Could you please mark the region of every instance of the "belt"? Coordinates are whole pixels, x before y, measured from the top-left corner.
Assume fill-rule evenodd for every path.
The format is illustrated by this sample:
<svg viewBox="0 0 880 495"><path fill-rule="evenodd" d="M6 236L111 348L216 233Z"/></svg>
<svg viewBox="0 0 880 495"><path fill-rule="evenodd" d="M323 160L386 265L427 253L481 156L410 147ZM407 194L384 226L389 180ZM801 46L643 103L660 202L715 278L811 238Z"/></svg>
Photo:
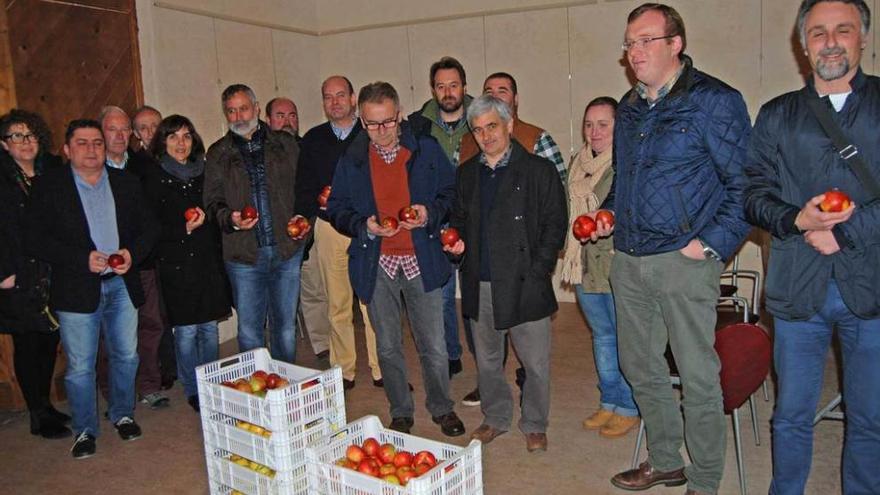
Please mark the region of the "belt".
<svg viewBox="0 0 880 495"><path fill-rule="evenodd" d="M109 280L117 276L118 275L114 272L111 272L104 274L99 277L101 281L104 281Z"/></svg>

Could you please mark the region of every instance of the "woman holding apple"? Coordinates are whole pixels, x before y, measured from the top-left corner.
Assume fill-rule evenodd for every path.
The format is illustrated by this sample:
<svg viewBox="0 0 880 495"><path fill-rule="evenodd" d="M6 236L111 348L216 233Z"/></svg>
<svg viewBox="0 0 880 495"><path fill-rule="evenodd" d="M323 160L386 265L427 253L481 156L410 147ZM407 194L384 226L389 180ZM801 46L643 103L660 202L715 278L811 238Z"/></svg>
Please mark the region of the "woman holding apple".
<svg viewBox="0 0 880 495"><path fill-rule="evenodd" d="M562 280L574 286L578 303L593 333L593 351L599 379L600 408L583 422L584 429L599 430L600 435L611 438L621 437L639 423L639 414L629 385L621 374L618 359L616 317L609 279L610 268L613 255L613 236L582 244L569 232L564 256ZM583 135L585 144L572 160L569 172L569 218L576 218L599 207L611 189L614 172L611 166L614 120L617 102L611 97L598 97L587 104L583 121Z"/></svg>
<svg viewBox="0 0 880 495"><path fill-rule="evenodd" d="M35 114L19 110L14 110L0 118L0 204L3 225L0 237L3 246L0 257L0 333L11 333L14 346L14 364L15 372L30 414L31 433L46 438L62 438L70 436L71 432L65 425L71 418L55 409L49 399L59 340L58 324L47 308L49 273L48 265L24 254L22 247L22 235L25 222L24 207L30 194L33 179L52 168L62 166L59 157L50 154L51 136L48 128L42 118Z"/></svg>
<svg viewBox="0 0 880 495"><path fill-rule="evenodd" d="M153 205L162 226L162 235L155 249L159 270L159 277L169 320L173 328L179 375L189 403L195 411L199 411L195 367L218 358L218 320L229 316L231 299L228 282L222 262L219 231L215 224L207 220L203 207L202 195L204 178L204 145L190 120L180 115L172 115L161 121L150 147L150 153L158 163L157 172L145 180L145 192Z"/></svg>

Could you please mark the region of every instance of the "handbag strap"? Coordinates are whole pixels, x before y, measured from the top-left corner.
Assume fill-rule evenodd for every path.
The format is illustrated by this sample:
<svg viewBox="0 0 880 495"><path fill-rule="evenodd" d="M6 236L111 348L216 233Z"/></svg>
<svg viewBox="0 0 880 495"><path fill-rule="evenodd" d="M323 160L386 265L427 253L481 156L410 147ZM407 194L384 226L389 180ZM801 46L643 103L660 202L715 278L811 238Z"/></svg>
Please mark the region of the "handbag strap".
<svg viewBox="0 0 880 495"><path fill-rule="evenodd" d="M833 144L839 155L849 166L861 183L874 198L880 197L880 185L871 174L857 147L849 142L840 127L835 121L828 107L820 98L807 93L806 98L809 107L827 136L831 139Z"/></svg>

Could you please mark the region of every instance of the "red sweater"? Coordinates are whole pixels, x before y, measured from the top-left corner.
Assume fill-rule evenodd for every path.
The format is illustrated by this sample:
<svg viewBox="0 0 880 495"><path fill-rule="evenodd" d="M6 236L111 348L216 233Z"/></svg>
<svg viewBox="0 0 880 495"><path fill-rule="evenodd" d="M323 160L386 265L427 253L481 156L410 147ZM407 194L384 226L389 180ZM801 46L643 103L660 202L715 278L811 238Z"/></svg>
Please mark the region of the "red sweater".
<svg viewBox="0 0 880 495"><path fill-rule="evenodd" d="M378 210L377 221L381 224L383 218L390 217L398 218L398 214L401 209L411 204L406 164L412 154L405 148L401 147L397 154L396 158L391 164L387 164L381 157L373 146L369 146L369 155L370 171L376 205ZM402 229L395 236L382 239L381 255L406 256L415 254L410 231Z"/></svg>

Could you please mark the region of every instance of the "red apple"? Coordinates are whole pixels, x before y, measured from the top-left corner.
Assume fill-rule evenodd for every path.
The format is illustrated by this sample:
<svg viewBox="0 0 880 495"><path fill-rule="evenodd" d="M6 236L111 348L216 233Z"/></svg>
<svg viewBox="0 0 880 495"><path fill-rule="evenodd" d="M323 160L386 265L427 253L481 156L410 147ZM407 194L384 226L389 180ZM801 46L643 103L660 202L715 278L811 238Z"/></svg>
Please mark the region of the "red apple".
<svg viewBox="0 0 880 495"><path fill-rule="evenodd" d="M266 378L266 382L267 388L272 389L278 388L277 387L278 381L282 378L281 376L275 373L270 373Z"/></svg>
<svg viewBox="0 0 880 495"><path fill-rule="evenodd" d="M191 222L197 220L199 216L199 213L197 208L192 207L185 210L184 215L186 222Z"/></svg>
<svg viewBox="0 0 880 495"><path fill-rule="evenodd" d="M114 269L119 267L125 264L125 260L124 257L118 254L113 254L108 257L107 263L110 268Z"/></svg>
<svg viewBox="0 0 880 495"><path fill-rule="evenodd" d="M269 374L266 371L262 370L258 370L254 372L253 372L251 376L252 378L257 377L264 379L264 380L268 378Z"/></svg>
<svg viewBox="0 0 880 495"><path fill-rule="evenodd" d="M257 209L252 206L248 205L241 209L241 220L247 220L256 219L258 215Z"/></svg>
<svg viewBox="0 0 880 495"><path fill-rule="evenodd" d="M416 475L416 476L420 476L431 470L434 467L430 465L425 463L420 463L422 464L416 464L413 469Z"/></svg>
<svg viewBox="0 0 880 495"><path fill-rule="evenodd" d="M280 389L287 387L289 385L289 381L286 379L282 377L276 380L275 390Z"/></svg>
<svg viewBox="0 0 880 495"><path fill-rule="evenodd" d="M299 226L302 231L306 231L310 228L310 224L307 218L303 217L298 217L295 221L295 223Z"/></svg>
<svg viewBox="0 0 880 495"><path fill-rule="evenodd" d="M591 234L596 231L597 227L596 223L592 218L587 215L581 215L575 219L572 228L573 235L577 240L582 242L590 238Z"/></svg>
<svg viewBox="0 0 880 495"><path fill-rule="evenodd" d="M318 197L317 200L320 207L326 207L328 202L329 197L331 192L331 187L332 186L328 185L323 188Z"/></svg>
<svg viewBox="0 0 880 495"><path fill-rule="evenodd" d="M375 464L370 463L368 459L364 459L358 464L357 471L375 477L378 475L378 469L373 465Z"/></svg>
<svg viewBox="0 0 880 495"><path fill-rule="evenodd" d="M614 215L611 211L607 210L597 210L595 221L598 223L603 221L609 228L614 226L615 220Z"/></svg>
<svg viewBox="0 0 880 495"><path fill-rule="evenodd" d="M367 456L362 448L356 445L352 445L347 448L346 453L346 458L351 461L355 463L359 463L364 460Z"/></svg>
<svg viewBox="0 0 880 495"><path fill-rule="evenodd" d="M393 464L397 467L407 466L411 466L413 461L413 456L411 452L405 451L400 451L396 453L393 459Z"/></svg>
<svg viewBox="0 0 880 495"><path fill-rule="evenodd" d="M398 226L398 221L396 218L392 217L388 216L390 217L385 217L381 222L381 226L384 228L392 229L396 229Z"/></svg>
<svg viewBox="0 0 880 495"><path fill-rule="evenodd" d="M441 243L445 246L451 247L456 244L460 237L459 233L457 229L453 227L449 227L440 231L440 237Z"/></svg>
<svg viewBox="0 0 880 495"><path fill-rule="evenodd" d="M363 449L367 456L376 457L378 453L380 446L378 440L372 437L368 437L363 443Z"/></svg>
<svg viewBox="0 0 880 495"><path fill-rule="evenodd" d="M437 460L434 454L427 450L423 450L415 454L413 458L413 465L425 464L430 465L428 466L433 467L437 464Z"/></svg>
<svg viewBox="0 0 880 495"><path fill-rule="evenodd" d="M383 464L379 469L379 475L381 476L385 476L391 474L395 474L397 469L397 467L393 464Z"/></svg>
<svg viewBox="0 0 880 495"><path fill-rule="evenodd" d="M402 221L414 221L419 219L419 213L416 209L411 206L406 206L399 211L398 218Z"/></svg>
<svg viewBox="0 0 880 495"><path fill-rule="evenodd" d="M393 463L397 451L394 445L389 443L386 443L381 445L377 455L378 459L383 463Z"/></svg>
<svg viewBox="0 0 880 495"><path fill-rule="evenodd" d="M252 388L249 382L243 379L239 379L234 382L234 388L239 391L250 394L252 393Z"/></svg>
<svg viewBox="0 0 880 495"><path fill-rule="evenodd" d="M406 466L398 468L396 475L400 481L401 485L406 485L410 480L416 476L415 471L411 467Z"/></svg>
<svg viewBox="0 0 880 495"><path fill-rule="evenodd" d="M253 393L257 393L266 389L266 380L260 377L255 376L250 379L249 383L251 387Z"/></svg>
<svg viewBox="0 0 880 495"><path fill-rule="evenodd" d="M824 197L818 208L824 212L841 212L849 208L851 203L850 197L845 193L836 189L832 189L824 193Z"/></svg>
<svg viewBox="0 0 880 495"><path fill-rule="evenodd" d="M291 222L287 224L287 234L292 238L296 238L302 235L302 230L299 224L295 222Z"/></svg>

